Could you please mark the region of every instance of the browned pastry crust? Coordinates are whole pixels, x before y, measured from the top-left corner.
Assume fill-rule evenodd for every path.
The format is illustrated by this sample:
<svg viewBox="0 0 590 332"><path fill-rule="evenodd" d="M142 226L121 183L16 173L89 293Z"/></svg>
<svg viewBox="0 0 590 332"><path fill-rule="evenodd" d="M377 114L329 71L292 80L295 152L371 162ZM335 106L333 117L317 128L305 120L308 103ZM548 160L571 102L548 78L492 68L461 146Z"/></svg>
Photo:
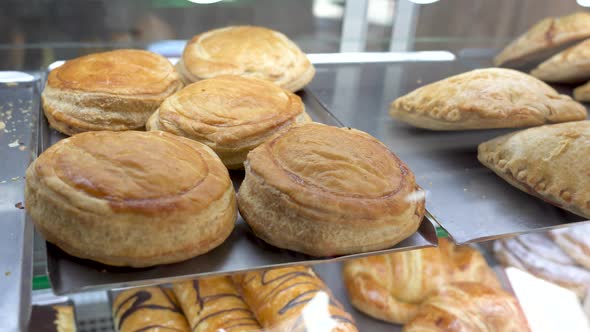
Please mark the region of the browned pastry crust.
<svg viewBox="0 0 590 332"><path fill-rule="evenodd" d="M76 325L74 311L74 307L71 305L55 305L51 307L55 310L56 314L54 322L55 326L57 332L76 332Z"/></svg>
<svg viewBox="0 0 590 332"><path fill-rule="evenodd" d="M590 100L590 82L587 82L587 83L575 88L573 92L574 98L576 100L582 102L589 102Z"/></svg>
<svg viewBox="0 0 590 332"><path fill-rule="evenodd" d="M590 225L584 224L558 229L552 230L548 233L557 245L579 264L590 270Z"/></svg>
<svg viewBox="0 0 590 332"><path fill-rule="evenodd" d="M551 82L556 82L573 83L590 80L590 38L557 54L542 63L531 72L532 75L544 81Z"/></svg>
<svg viewBox="0 0 590 332"><path fill-rule="evenodd" d="M590 152L590 121L580 121L533 128L505 135L480 144L478 148L478 157L479 161L509 183L521 190L586 218L590 218L590 177L588 173Z"/></svg>
<svg viewBox="0 0 590 332"><path fill-rule="evenodd" d="M339 128L314 123L290 128L285 134L263 144L251 151L245 164L246 174L238 195L238 203L241 214L258 236L267 242L276 246L318 256L340 255L389 248L413 234L418 228L424 214L424 195L408 167L379 141L366 133L348 128Z"/></svg>
<svg viewBox="0 0 590 332"><path fill-rule="evenodd" d="M201 143L163 132L104 132L82 133L60 141L45 151L29 167L26 174L25 200L28 213L45 239L72 255L111 265L125 265L137 267L176 262L207 252L222 243L232 231L237 214L234 189L227 170L212 150Z"/></svg>
<svg viewBox="0 0 590 332"><path fill-rule="evenodd" d="M552 88L543 82L529 75L514 70L498 68L485 68L471 71L429 84L397 99L391 104L389 114L394 118L420 128L435 130L461 130L499 128L512 128L543 125L543 124L582 120L586 119L587 112L584 106L574 101L568 96L559 94Z"/></svg>
<svg viewBox="0 0 590 332"><path fill-rule="evenodd" d="M248 152L265 141L285 131L294 124L312 121L306 112L300 97L268 81L237 76L221 76L193 83L166 99L155 113L151 116L146 125L148 130L162 130L204 143L215 151L229 169L242 168Z"/></svg>
<svg viewBox="0 0 590 332"><path fill-rule="evenodd" d="M441 238L438 248L429 248L375 256L366 257L348 261L344 263L343 274L344 283L351 303L357 309L375 318L394 323L403 324L415 317L422 302L437 289L446 284L457 281L477 281L492 287L501 287L495 275L479 251L468 246L456 246L449 241Z"/></svg>
<svg viewBox="0 0 590 332"><path fill-rule="evenodd" d="M151 52L140 50L119 50L93 54L71 60L50 72L46 86L42 94L43 109L50 125L60 132L70 135L86 131L139 129L144 126L147 119L158 107L162 101L182 87L180 77L166 58Z"/></svg>
<svg viewBox="0 0 590 332"><path fill-rule="evenodd" d="M562 17L551 17L543 19L510 44L499 54L494 58L494 64L498 66L517 61L525 61L530 62L541 59L547 55L550 51L559 47L565 45L590 37L590 14L583 12L578 12Z"/></svg>
<svg viewBox="0 0 590 332"><path fill-rule="evenodd" d="M191 328L191 332L215 332L224 331L229 332L256 331L260 331L261 328L253 314L241 296L230 278L224 276L222 277L216 277L202 278L194 280L175 283L173 285L174 292L182 308Z"/></svg>
<svg viewBox="0 0 590 332"><path fill-rule="evenodd" d="M345 311L342 306L332 295L331 291L315 274L312 269L304 266L295 266L261 271L255 271L233 275L233 279L244 298L265 330L287 332L311 331L342 332L354 332L358 331L350 314Z"/></svg>
<svg viewBox="0 0 590 332"><path fill-rule="evenodd" d="M528 332L530 329L516 298L512 295L498 288L491 288L481 283L465 282L447 284L439 289L437 293L429 298L422 304L418 313L413 319L404 326L403 332L487 332Z"/></svg>
<svg viewBox="0 0 590 332"><path fill-rule="evenodd" d="M187 332L191 331L176 298L171 290L158 287L147 287L145 288L136 288L123 291L116 296L114 300L112 309L113 319L116 331L121 332L141 332L145 331L182 332Z"/></svg>
<svg viewBox="0 0 590 332"><path fill-rule="evenodd" d="M495 256L500 263L506 266L512 266L528 272L538 277L561 286L569 289L576 293L580 298L584 296L587 290L590 286L590 272L579 266L577 266L573 260L544 234L536 235L527 234L513 238L494 241L494 250Z"/></svg>
<svg viewBox="0 0 590 332"><path fill-rule="evenodd" d="M315 73L315 69L306 56L290 39L281 33L266 28L253 26L231 26L213 30L197 35L188 42L183 52L182 57L176 67L183 77L184 81L188 83L221 75L236 75L269 80L286 89L292 91L300 90L312 80Z"/></svg>

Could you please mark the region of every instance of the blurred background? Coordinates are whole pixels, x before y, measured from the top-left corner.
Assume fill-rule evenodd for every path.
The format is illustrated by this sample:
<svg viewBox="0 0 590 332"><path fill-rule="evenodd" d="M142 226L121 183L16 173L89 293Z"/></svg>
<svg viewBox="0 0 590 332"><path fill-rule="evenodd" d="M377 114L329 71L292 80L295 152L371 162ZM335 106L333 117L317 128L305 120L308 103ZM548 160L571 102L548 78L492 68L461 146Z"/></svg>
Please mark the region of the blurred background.
<svg viewBox="0 0 590 332"><path fill-rule="evenodd" d="M0 5L0 64L0 69L37 70L58 59L64 59L101 50L126 47L148 48L172 57L181 51L184 41L205 30L234 24L249 24L265 26L281 31L297 42L306 53L318 53L348 51L430 50L448 50L454 52L474 48L498 48L542 18L551 15L560 15L583 9L582 5L590 1L578 0L407 0L190 0L1 0Z"/></svg>

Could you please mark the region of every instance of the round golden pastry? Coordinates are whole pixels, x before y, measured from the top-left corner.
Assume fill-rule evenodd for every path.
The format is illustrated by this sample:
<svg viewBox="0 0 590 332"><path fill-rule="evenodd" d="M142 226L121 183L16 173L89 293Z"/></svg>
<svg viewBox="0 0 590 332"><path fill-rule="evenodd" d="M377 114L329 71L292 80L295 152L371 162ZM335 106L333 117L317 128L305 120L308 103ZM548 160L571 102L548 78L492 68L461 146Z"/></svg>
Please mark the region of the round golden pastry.
<svg viewBox="0 0 590 332"><path fill-rule="evenodd" d="M51 126L62 133L69 135L87 131L112 130L116 131L142 128L149 117L159 106L163 100L184 86L181 79L171 63L165 58L152 52L140 50L117 50L87 55L69 61L50 72L45 89L42 94L42 103L45 114Z"/></svg>
<svg viewBox="0 0 590 332"><path fill-rule="evenodd" d="M305 111L304 105L298 96L268 81L237 76L221 76L191 84L165 100L160 107L150 118L146 124L147 130L161 130L198 141L205 144L214 150L229 169L242 168L248 152L265 141L285 131L294 124L312 121Z"/></svg>
<svg viewBox="0 0 590 332"><path fill-rule="evenodd" d="M163 132L148 132L128 131L122 132L100 131L79 134L60 141L45 151L28 168L26 174L25 199L26 208L37 228L45 239L71 255L100 262L108 265L142 267L182 261L207 252L219 245L227 238L233 229L237 214L234 189L227 170L212 150L201 143Z"/></svg>
<svg viewBox="0 0 590 332"><path fill-rule="evenodd" d="M315 69L306 56L290 39L281 33L266 28L254 26L231 26L205 32L194 37L188 42L178 63L177 68L186 83L193 82L221 75L236 75L269 80L286 89L292 91L300 90L312 80L315 73Z"/></svg>
<svg viewBox="0 0 590 332"><path fill-rule="evenodd" d="M238 206L241 214L258 237L275 246L317 256L327 256L349 254L389 248L413 234L418 228L424 214L424 193L415 182L415 177L408 167L382 143L368 134L354 129L333 127L315 123L293 126L284 134L266 142L250 152L245 163L246 175L238 193Z"/></svg>

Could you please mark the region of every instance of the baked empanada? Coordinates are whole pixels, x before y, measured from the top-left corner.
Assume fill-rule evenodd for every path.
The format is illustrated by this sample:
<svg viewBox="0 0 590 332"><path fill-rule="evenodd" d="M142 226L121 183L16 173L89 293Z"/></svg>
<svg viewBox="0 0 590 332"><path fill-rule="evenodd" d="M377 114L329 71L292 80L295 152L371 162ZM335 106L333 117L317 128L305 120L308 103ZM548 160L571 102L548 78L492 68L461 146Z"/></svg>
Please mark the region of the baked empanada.
<svg viewBox="0 0 590 332"><path fill-rule="evenodd" d="M392 117L417 127L435 130L455 130L501 128L513 128L544 125L542 124L584 120L588 116L584 106L574 101L568 96L562 95L543 82L529 75L514 70L497 68L475 70L451 77L422 87L397 99L391 104L389 113Z"/></svg>
<svg viewBox="0 0 590 332"><path fill-rule="evenodd" d="M544 81L551 82L556 82L573 83L590 80L590 39L588 39L555 55L542 63L531 72L532 75Z"/></svg>
<svg viewBox="0 0 590 332"><path fill-rule="evenodd" d="M545 18L536 24L501 51L494 59L494 64L497 66L505 65L516 66L520 66L537 61L543 61L557 51L580 40L590 37L590 14L585 12L578 12L566 16Z"/></svg>
<svg viewBox="0 0 590 332"><path fill-rule="evenodd" d="M478 158L480 162L511 184L528 193L586 218L590 218L590 121L581 121L537 127L505 135L480 144L478 148Z"/></svg>

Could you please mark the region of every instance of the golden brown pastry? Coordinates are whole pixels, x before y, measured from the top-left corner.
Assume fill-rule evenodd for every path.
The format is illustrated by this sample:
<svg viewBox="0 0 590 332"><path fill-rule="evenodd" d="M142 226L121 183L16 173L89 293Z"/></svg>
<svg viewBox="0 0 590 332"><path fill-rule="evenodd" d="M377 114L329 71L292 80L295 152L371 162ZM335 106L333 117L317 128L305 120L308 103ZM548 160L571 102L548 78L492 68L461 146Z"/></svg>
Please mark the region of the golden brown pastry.
<svg viewBox="0 0 590 332"><path fill-rule="evenodd" d="M54 322L56 331L61 332L76 332L76 327L74 311L74 307L71 305L56 305L51 307L56 311L56 314Z"/></svg>
<svg viewBox="0 0 590 332"><path fill-rule="evenodd" d="M526 332L530 329L516 298L512 295L498 288L492 288L480 283L466 282L458 282L441 287L436 294L428 298L420 307L418 314L404 326L403 332L487 332Z"/></svg>
<svg viewBox="0 0 590 332"><path fill-rule="evenodd" d="M29 327L23 331L35 332L39 331L44 332L76 332L76 323L74 309L73 305L69 304L49 305L41 305L33 304L31 310L31 314L28 326Z"/></svg>
<svg viewBox="0 0 590 332"><path fill-rule="evenodd" d="M556 284L573 291L581 298L585 295L586 291L590 286L590 271L579 266L560 248L544 234L534 235L526 234L517 237L495 241L493 249L496 259L502 264L506 266L512 266L528 272L540 278Z"/></svg>
<svg viewBox="0 0 590 332"><path fill-rule="evenodd" d="M575 88L573 92L574 99L581 102L589 102L590 100L590 81L585 84Z"/></svg>
<svg viewBox="0 0 590 332"><path fill-rule="evenodd" d="M113 302L113 319L116 331L121 332L168 331L183 332L187 332L191 331L176 298L171 290L158 287L148 287L146 288L137 288L125 290L117 295Z"/></svg>
<svg viewBox="0 0 590 332"><path fill-rule="evenodd" d="M255 271L233 275L232 277L241 293L265 330L285 332L306 331L347 332L358 331L350 314L345 311L342 306L332 295L330 290L315 274L309 267L301 266L295 266L261 271Z"/></svg>
<svg viewBox="0 0 590 332"><path fill-rule="evenodd" d="M117 131L142 128L148 118L158 107L163 100L182 87L180 76L175 72L173 65L165 58L152 52L140 50L119 50L93 54L71 60L50 72L42 97L43 108L50 125L60 132L70 135L86 131L113 130Z"/></svg>
<svg viewBox="0 0 590 332"><path fill-rule="evenodd" d="M265 143L250 152L245 163L246 174L238 195L239 210L242 216L261 239L275 246L318 256L327 256L349 254L389 248L413 234L418 228L424 214L424 193L416 183L412 171L381 142L366 133L348 128L339 128L314 123L293 127L284 134Z"/></svg>
<svg viewBox="0 0 590 332"><path fill-rule="evenodd" d="M543 82L529 75L514 70L498 68L485 68L471 71L429 84L397 99L391 104L389 114L394 118L410 124L416 127L434 130L459 130L501 128L514 128L587 119L587 112L584 106L574 101L568 96L559 94L552 88Z"/></svg>
<svg viewBox="0 0 590 332"><path fill-rule="evenodd" d="M548 234L560 248L564 251L579 264L590 270L590 225L586 224L563 228L557 229L549 231Z"/></svg>
<svg viewBox="0 0 590 332"><path fill-rule="evenodd" d="M237 215L234 189L227 170L212 150L201 143L163 132L140 132L136 131L116 132L103 131L82 133L60 141L45 151L29 167L26 174L25 200L28 213L45 239L71 255L111 265L141 267L181 261L205 253L222 243L232 231Z"/></svg>
<svg viewBox="0 0 590 332"><path fill-rule="evenodd" d="M224 331L229 332L256 331L260 331L261 328L253 314L246 304L229 277L221 276L223 277L211 277L194 280L175 283L173 285L174 292L181 306L193 332L215 332Z"/></svg>
<svg viewBox="0 0 590 332"><path fill-rule="evenodd" d="M505 135L480 144L478 148L478 157L479 161L509 183L521 190L586 218L590 218L590 177L587 172L590 165L590 121L580 121L533 128Z"/></svg>
<svg viewBox="0 0 590 332"><path fill-rule="evenodd" d="M590 80L590 38L557 54L542 63L537 67L531 71L531 75L548 82L556 82L573 83Z"/></svg>
<svg viewBox="0 0 590 332"><path fill-rule="evenodd" d="M242 168L248 152L265 141L285 131L294 124L311 121L299 96L281 88L268 81L237 76L221 76L215 78L203 80L188 86L165 100L158 110L151 116L146 125L148 130L161 130L196 140L209 146L215 151L229 169Z"/></svg>
<svg viewBox="0 0 590 332"><path fill-rule="evenodd" d="M501 287L495 275L479 251L468 246L456 246L448 240L440 238L438 248L428 248L368 257L346 261L343 268L343 278L350 302L357 309L375 318L394 323L402 324L408 322L416 315L421 304L437 289L451 282L460 281L469 281L480 282L492 287Z"/></svg>
<svg viewBox="0 0 590 332"><path fill-rule="evenodd" d="M544 59L551 55L551 52L577 41L590 37L590 14L583 12L579 12L561 17L551 17L543 19L510 44L499 54L494 58L494 64L497 66L508 64L516 64L529 63Z"/></svg>
<svg viewBox="0 0 590 332"><path fill-rule="evenodd" d="M292 91L300 90L312 80L315 73L315 69L306 56L290 39L281 33L266 28L253 26L232 26L213 30L197 35L188 42L176 67L187 83L222 75L237 75L268 80L273 82L285 89Z"/></svg>

